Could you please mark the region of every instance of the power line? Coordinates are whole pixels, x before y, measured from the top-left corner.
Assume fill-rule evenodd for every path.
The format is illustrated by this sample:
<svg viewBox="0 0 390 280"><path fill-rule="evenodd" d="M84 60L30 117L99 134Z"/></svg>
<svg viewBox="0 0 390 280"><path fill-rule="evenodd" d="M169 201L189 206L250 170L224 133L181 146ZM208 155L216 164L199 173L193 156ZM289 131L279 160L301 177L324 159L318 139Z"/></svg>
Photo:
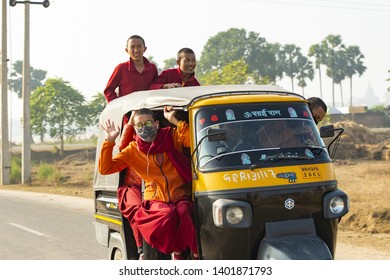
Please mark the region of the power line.
<svg viewBox="0 0 390 280"><path fill-rule="evenodd" d="M287 2L277 1L255 0L244 0L242 1L261 3L275 4L280 5L301 6L309 7L324 8L346 9L351 10L359 10L373 12L390 12L390 10L384 9L379 7L389 7L390 9L390 5L380 4L359 3L355 3L344 1L328 1L326 2L341 3L348 4L346 3L357 5L355 4L365 5L376 6L379 8L377 9L365 8L361 7L347 6L325 5L309 4L299 3ZM324 2L326 1L316 0L319 2Z"/></svg>
<svg viewBox="0 0 390 280"><path fill-rule="evenodd" d="M325 2L340 3L358 5L366 5L372 7L372 6L385 7L390 7L390 4L380 4L368 3L358 2L342 1L323 0L310 0L312 1L321 2Z"/></svg>

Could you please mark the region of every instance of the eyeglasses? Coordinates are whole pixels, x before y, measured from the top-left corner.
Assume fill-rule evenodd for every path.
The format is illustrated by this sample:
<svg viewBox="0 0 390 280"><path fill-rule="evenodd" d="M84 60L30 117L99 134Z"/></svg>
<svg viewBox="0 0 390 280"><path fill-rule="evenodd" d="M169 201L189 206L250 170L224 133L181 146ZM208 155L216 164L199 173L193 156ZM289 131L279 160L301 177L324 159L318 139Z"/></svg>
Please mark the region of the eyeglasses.
<svg viewBox="0 0 390 280"><path fill-rule="evenodd" d="M154 125L155 121L153 120L148 120L143 123L138 123L133 126L137 129L141 129L145 126L146 127L150 127Z"/></svg>

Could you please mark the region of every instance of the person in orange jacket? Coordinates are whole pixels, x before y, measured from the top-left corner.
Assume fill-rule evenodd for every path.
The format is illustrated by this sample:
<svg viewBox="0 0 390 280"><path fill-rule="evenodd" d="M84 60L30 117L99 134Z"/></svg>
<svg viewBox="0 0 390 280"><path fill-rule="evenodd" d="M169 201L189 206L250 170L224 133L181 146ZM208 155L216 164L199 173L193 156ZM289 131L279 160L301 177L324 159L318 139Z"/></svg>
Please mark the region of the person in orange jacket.
<svg viewBox="0 0 390 280"><path fill-rule="evenodd" d="M179 121L175 116L177 111L168 106L164 109L164 117L176 127L159 128L159 122L152 110L142 109L132 112L129 123L133 128L136 135L135 140L113 157L112 152L116 139L119 134L119 129L109 119L103 128L107 137L102 148L98 166L101 174L111 174L130 167L144 180L145 184L144 200L140 208L135 215L134 219L145 240L154 248L165 254L173 254L175 259L183 259L182 252L190 249L195 259L199 258L195 230L193 220L193 207L190 188L188 186L191 182L191 168L189 159L181 152L183 147L190 147L189 125L184 121Z"/></svg>

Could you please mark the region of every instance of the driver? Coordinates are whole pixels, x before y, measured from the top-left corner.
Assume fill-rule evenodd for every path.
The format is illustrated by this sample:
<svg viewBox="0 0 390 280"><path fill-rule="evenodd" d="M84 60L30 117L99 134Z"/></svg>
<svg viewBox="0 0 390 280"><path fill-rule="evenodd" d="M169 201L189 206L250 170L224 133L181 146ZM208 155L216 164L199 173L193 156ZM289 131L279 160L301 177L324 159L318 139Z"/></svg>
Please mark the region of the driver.
<svg viewBox="0 0 390 280"><path fill-rule="evenodd" d="M227 123L220 125L222 129L226 130L226 139L222 141L219 141L227 148L226 152L231 152L235 151L248 150L253 149L253 148L252 144L247 141L248 140L243 139L243 124L241 123Z"/></svg>
<svg viewBox="0 0 390 280"><path fill-rule="evenodd" d="M259 131L259 144L261 148L282 148L297 147L306 146L305 142L301 136L307 133L312 133L311 129L308 125L303 125L295 128L291 128L286 121L278 120L274 121L268 121Z"/></svg>

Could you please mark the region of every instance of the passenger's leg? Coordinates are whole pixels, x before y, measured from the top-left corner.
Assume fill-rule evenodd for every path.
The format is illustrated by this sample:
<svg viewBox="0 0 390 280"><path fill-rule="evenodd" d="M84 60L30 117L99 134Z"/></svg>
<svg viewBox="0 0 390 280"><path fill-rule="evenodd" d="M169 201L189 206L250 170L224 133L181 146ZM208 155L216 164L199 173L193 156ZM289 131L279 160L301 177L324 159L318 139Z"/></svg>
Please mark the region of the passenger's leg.
<svg viewBox="0 0 390 280"><path fill-rule="evenodd" d="M141 187L135 185L130 187L128 186L120 186L117 193L118 201L118 205L121 212L123 216L127 218L132 229L136 244L138 248L141 248L143 244L143 238L139 230L135 221L134 222L134 217L136 213L139 209L141 205Z"/></svg>
<svg viewBox="0 0 390 280"><path fill-rule="evenodd" d="M180 259L179 255L189 248L196 258L198 253L195 229L193 221L193 210L192 201L189 199L185 198L173 204L168 204L158 201L144 201L140 209L136 214L135 219L142 234L146 242L164 254L176 253L176 259Z"/></svg>
<svg viewBox="0 0 390 280"><path fill-rule="evenodd" d="M198 250L193 215L193 204L191 200L187 199L181 199L175 203L175 210L178 220L177 232L174 244L174 251L179 252L185 251L188 247L195 256L199 255L198 254Z"/></svg>
<svg viewBox="0 0 390 280"><path fill-rule="evenodd" d="M144 201L140 209L136 214L134 219L137 223L140 231L146 242L164 254L170 254L173 250L173 241L176 235L178 222L177 220L177 216L172 209L173 205L158 201Z"/></svg>

